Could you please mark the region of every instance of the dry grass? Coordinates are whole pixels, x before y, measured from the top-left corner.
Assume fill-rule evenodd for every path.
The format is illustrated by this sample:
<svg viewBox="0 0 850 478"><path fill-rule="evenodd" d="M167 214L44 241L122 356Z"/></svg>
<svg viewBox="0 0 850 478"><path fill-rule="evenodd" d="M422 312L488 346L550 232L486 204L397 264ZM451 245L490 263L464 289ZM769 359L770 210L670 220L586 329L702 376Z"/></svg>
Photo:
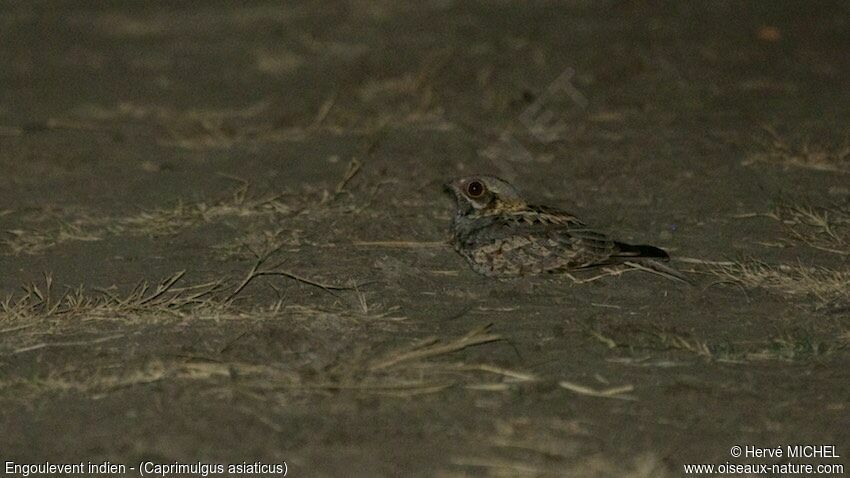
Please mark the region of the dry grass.
<svg viewBox="0 0 850 478"><path fill-rule="evenodd" d="M836 337L825 333L799 329L785 331L775 336L753 341L716 340L712 341L696 337L692 334L658 326L609 326L605 328L587 331L589 335L610 349L627 349L634 352L641 351L680 352L708 361L732 363L743 363L768 360L775 361L806 361L819 359L847 349L848 345L840 336ZM610 394L612 390L618 393L629 391L621 387L605 390L596 390L588 388L586 395L603 394ZM638 360L628 359L624 360L616 359L612 361L630 363L646 361L649 357L645 356ZM659 362L663 365L671 362Z"/></svg>
<svg viewBox="0 0 850 478"><path fill-rule="evenodd" d="M625 462L616 462L609 457L589 452L586 447L588 433L581 422L564 420L554 417L547 420L534 420L527 418L497 419L492 428L473 440L467 440L470 449L480 448L482 452L454 456L451 461L454 469L445 471L438 476L539 477L550 476L589 477L656 478L671 476L663 464L654 456L642 455Z"/></svg>
<svg viewBox="0 0 850 478"><path fill-rule="evenodd" d="M261 363L189 357L175 361L157 360L136 364L111 349L99 348L127 338L124 333L101 335L73 341L34 341L40 334L25 335L23 326L4 330L21 332L15 339L16 349L3 351L5 355L33 353L49 348L81 348L98 351L98 367L52 369L46 375L12 378L0 382L0 388L14 388L36 393L79 392L96 398L123 388L167 380L182 381L189 380L204 388L214 391L224 384L249 394L258 393L269 399L290 397L301 394L326 394L349 393L386 395L404 397L436 393L456 386L479 391L503 391L514 385L537 380L533 375L486 364L457 362L442 359L470 347L482 345L499 340L499 336L489 332L486 327L473 330L462 336L446 340L430 339L410 346L381 353L369 353L362 349L355 350L353 354L336 358L332 365L317 369L300 370ZM133 305L138 308L147 299L160 304L147 306L151 310L144 314L148 321L164 307L173 308L164 294L159 299L156 291L149 295L136 294ZM185 315L191 319L210 318L210 310L196 310ZM235 312L225 309L217 309L217 321L234 317ZM69 310L63 305L57 305L49 314L68 314ZM300 310L307 320L316 320L316 310ZM107 307L89 305L86 314L105 311ZM269 319L273 316L258 311L251 315ZM84 314L82 307L74 306L73 311ZM41 310L48 305L38 299ZM103 360L116 363L104 366Z"/></svg>
<svg viewBox="0 0 850 478"><path fill-rule="evenodd" d="M273 250L295 252L300 251L303 245L319 246L303 237L303 230L293 227L268 226L252 222L243 227L245 233L211 247L216 251L218 260L226 260L231 258L248 259L254 259L262 255L263 251L269 251Z"/></svg>
<svg viewBox="0 0 850 478"><path fill-rule="evenodd" d="M745 160L742 164L749 165L762 163L776 165L788 168L799 168L840 173L850 173L850 144L846 141L841 145L831 147L813 144L804 140L801 145L795 145L788 139L780 135L776 130L769 126L763 126L764 134L756 139L760 150Z"/></svg>
<svg viewBox="0 0 850 478"><path fill-rule="evenodd" d="M49 222L58 222L58 226L50 225L25 229L7 230L5 239L0 242L8 255L37 254L63 243L74 241L97 241L109 236L119 235L161 237L175 234L187 228L228 219L263 216L270 217L289 214L293 211L288 205L281 201L282 194L258 196L251 194L248 184L244 183L220 199L213 201L200 201L188 203L181 201L171 207L146 210L132 215L108 217L95 217L84 214L70 220L54 220L55 212L46 213Z"/></svg>
<svg viewBox="0 0 850 478"><path fill-rule="evenodd" d="M839 340L833 341L819 340L809 333L804 332L800 333L787 333L772 339L755 350L745 353L745 359L754 361L765 360L795 361L816 359L830 355L836 352L846 350L849 346Z"/></svg>
<svg viewBox="0 0 850 478"><path fill-rule="evenodd" d="M217 281L183 287L177 287L178 282L184 277L186 271L181 271L155 284L143 282L124 295L119 296L110 290L87 291L81 287L58 293L54 290L54 282L51 275L45 275L43 286L33 283L23 287L23 293L18 295L9 295L0 301L0 319L13 319L36 320L57 317L81 317L94 318L117 317L145 314L178 315L186 310L219 305L215 298L224 288L224 281Z"/></svg>
<svg viewBox="0 0 850 478"><path fill-rule="evenodd" d="M763 289L792 298L815 300L819 307L833 306L850 302L850 272L834 270L822 267L813 267L801 265L771 265L754 260L737 261L727 265L714 265L708 268L709 273L717 277L719 283L735 284L748 289Z"/></svg>
<svg viewBox="0 0 850 478"><path fill-rule="evenodd" d="M250 386L267 391L322 393L332 393L349 392L407 397L439 392L452 387L462 386L472 390L503 390L503 388L482 387L481 385L499 384L505 386L537 380L533 375L484 364L461 363L439 359L471 347L485 344L498 340L499 336L491 333L485 328L475 329L460 337L446 340L430 339L417 342L409 346L374 355L361 349L356 350L353 355L341 358L332 366L324 368L320 373L285 375L278 374L278 381L265 375ZM481 382L480 376L499 377L499 382ZM239 371L240 376L249 375ZM233 364L227 364L228 368L232 368Z"/></svg>
<svg viewBox="0 0 850 478"><path fill-rule="evenodd" d="M51 372L41 376L29 377L20 377L0 381L0 390L13 389L19 394L23 395L49 393L82 393L97 399L116 390L158 382L175 374L160 363L151 363L137 370L115 374L93 374L88 370L80 370L69 368L59 371Z"/></svg>
<svg viewBox="0 0 850 478"><path fill-rule="evenodd" d="M844 256L850 256L850 208L846 205L836 205L825 207L784 201L768 213L739 214L738 218L765 217L778 221L785 227L789 238L793 242L805 244L816 249Z"/></svg>
<svg viewBox="0 0 850 478"><path fill-rule="evenodd" d="M451 388L461 386L467 389L482 391L505 391L512 385L535 381L536 377L530 374L486 364L456 362L440 359L470 347L479 346L500 340L500 336L490 333L488 326L475 329L457 338L442 340L434 337L417 341L410 345L374 355L362 349L355 352L354 357L349 357L326 369L323 373L296 384L284 384L282 388L329 392L352 391L363 393L405 397L436 393ZM498 381L486 380L482 381L481 376L498 377Z"/></svg>
<svg viewBox="0 0 850 478"><path fill-rule="evenodd" d="M197 285L179 286L186 273L179 272L157 283L143 282L124 295L111 290L86 291L82 287L57 293L52 276L46 275L42 284L29 284L18 294L0 299L0 332L5 336L0 348L1 355L39 353L47 349L77 348L99 352L99 360L126 362L126 357L114 357L114 345L133 333L134 324L163 324L167 321L231 320L274 321L286 320L293 326L314 330L330 327L340 330L359 330L367 324L371 331L380 330L379 321L393 323L405 319L389 315L395 310L371 304L359 286L345 287L324 284L277 268L263 269L264 256L240 282L221 280ZM459 386L481 391L502 391L516 384L537 380L533 375L489 364L459 362L443 359L470 347L481 346L502 339L485 326L451 339L427 338L403 347L375 353L373 347L357 349L350 356L330 357L332 364L317 371L284 370L269 366L226 361L212 363L178 362L160 362L154 368L113 374L90 370L14 380L0 385L58 392L73 390L102 395L114 389L168 379L205 380L223 376L238 376L243 389L288 394L300 391L310 393L337 393L341 391L402 396L428 394ZM336 313L277 302L267 307L237 308L233 302L257 277L277 275L333 293L354 294L352 301L342 301L343 307Z"/></svg>
<svg viewBox="0 0 850 478"><path fill-rule="evenodd" d="M103 318L131 319L135 317L145 317L150 320L160 316L190 316L197 319L206 318L218 319L222 317L238 315L239 311L234 308L234 303L253 281L261 277L281 277L305 285L319 288L336 296L338 291L352 291L357 293L357 302L363 310L361 315L374 318L382 316L369 309L359 285L353 283L349 286L322 283L293 272L281 269L279 265L269 268L262 267L276 251L272 251L259 259L240 282L224 278L196 285L178 286L186 274L185 270L178 272L156 283L144 281L125 294L119 294L114 288L90 290L80 287L59 292L55 290L53 276L45 273L43 284L32 283L23 286L20 294L10 294L0 300L0 322L20 320L35 321L57 317L96 319ZM270 310L277 313L283 305L278 302Z"/></svg>
<svg viewBox="0 0 850 478"><path fill-rule="evenodd" d="M633 350L680 351L708 360L723 360L729 358L723 347L712 347L707 341L697 338L690 334L659 326L634 326L619 327L611 326L604 329L588 329L587 334L610 349L625 348Z"/></svg>
<svg viewBox="0 0 850 478"><path fill-rule="evenodd" d="M249 184L244 183L220 200L212 202L201 201L188 204L181 202L170 208L148 210L135 215L104 220L106 229L115 234L146 235L155 236L172 234L186 228L200 224L213 222L225 218L264 216L292 213L290 207L281 201L282 194L275 194L263 196L255 196L251 194Z"/></svg>
<svg viewBox="0 0 850 478"><path fill-rule="evenodd" d="M669 350L676 350L685 351L706 359L717 358L717 356L707 342L689 335L663 330L656 330L653 334L655 339L661 348L665 348Z"/></svg>
<svg viewBox="0 0 850 478"><path fill-rule="evenodd" d="M602 273L581 279L578 275L586 273L578 271L574 274L567 273L563 274L575 284L579 285L592 282L609 277L616 277L631 271L639 271L656 275L667 279L676 282L689 285L694 285L684 274L673 268L656 261L647 260L643 262L627 261L619 265L601 268Z"/></svg>
<svg viewBox="0 0 850 478"><path fill-rule="evenodd" d="M626 394L634 390L634 385L626 385L601 389L593 388L588 386L567 381L560 381L559 386L572 392L581 395L602 398L608 398L624 400L636 400L636 398L630 395Z"/></svg>
<svg viewBox="0 0 850 478"><path fill-rule="evenodd" d="M239 284L223 301L229 305L251 282L260 277L269 276L280 276L288 278L307 285L319 288L335 296L334 291L351 290L357 290L356 284L350 287L340 285L326 284L309 279L292 272L279 269L280 264L271 268L263 269L262 267L268 260L272 256L278 251L276 249L266 252L259 256L247 275Z"/></svg>
<svg viewBox="0 0 850 478"><path fill-rule="evenodd" d="M4 246L8 255L19 255L23 254L32 255L37 254L63 243L75 241L98 241L102 239L102 231L92 231L82 225L64 222L59 222L58 226L48 230L30 230L18 229L6 230L6 238L0 240L0 245Z"/></svg>
<svg viewBox="0 0 850 478"><path fill-rule="evenodd" d="M434 337L424 339L413 345L393 352L371 364L370 370L375 371L393 368L405 363L414 363L418 361L464 349L472 346L479 345L499 340L500 336L488 332L490 325L471 331L458 339L445 343Z"/></svg>

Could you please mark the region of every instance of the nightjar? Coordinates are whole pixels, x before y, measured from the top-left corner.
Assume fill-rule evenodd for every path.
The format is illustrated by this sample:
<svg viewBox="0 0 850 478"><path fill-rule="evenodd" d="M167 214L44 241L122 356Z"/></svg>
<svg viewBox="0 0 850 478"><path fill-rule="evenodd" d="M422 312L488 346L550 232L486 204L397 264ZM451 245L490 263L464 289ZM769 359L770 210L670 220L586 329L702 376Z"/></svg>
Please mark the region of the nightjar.
<svg viewBox="0 0 850 478"><path fill-rule="evenodd" d="M505 180L491 176L473 176L454 180L445 186L455 195L457 207L451 228L453 246L470 264L473 270L487 276L506 277L564 272L629 262L641 264L651 271L687 281L680 273L657 262L669 260L668 253L656 247L645 245L631 245L616 241L588 227L574 215L552 207L529 205L515 188Z"/></svg>

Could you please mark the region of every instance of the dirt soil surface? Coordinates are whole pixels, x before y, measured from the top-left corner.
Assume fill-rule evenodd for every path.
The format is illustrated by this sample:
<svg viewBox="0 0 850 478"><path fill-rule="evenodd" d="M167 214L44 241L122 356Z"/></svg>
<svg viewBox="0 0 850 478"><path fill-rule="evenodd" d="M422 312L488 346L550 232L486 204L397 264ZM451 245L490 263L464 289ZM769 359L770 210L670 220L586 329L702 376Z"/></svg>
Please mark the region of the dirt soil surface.
<svg viewBox="0 0 850 478"><path fill-rule="evenodd" d="M125 476L139 476L139 464L283 464L291 476L515 476L680 477L689 463L842 464L850 474L850 194L850 10L846 2L452 1L350 1L308 2L3 2L0 14L0 461L22 464L108 462L127 465ZM634 269L602 269L574 275L498 280L477 276L446 242L454 204L441 187L448 179L477 172L505 176L536 202L563 207L619 239L664 247L694 287ZM832 445L840 458L732 457L732 446Z"/></svg>

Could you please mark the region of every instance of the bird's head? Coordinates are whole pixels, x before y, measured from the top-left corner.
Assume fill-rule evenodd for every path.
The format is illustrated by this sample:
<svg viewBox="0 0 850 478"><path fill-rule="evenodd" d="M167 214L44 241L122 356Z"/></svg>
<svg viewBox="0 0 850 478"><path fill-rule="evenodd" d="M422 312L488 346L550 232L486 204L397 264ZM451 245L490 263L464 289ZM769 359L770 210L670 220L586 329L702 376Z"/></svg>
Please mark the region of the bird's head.
<svg viewBox="0 0 850 478"><path fill-rule="evenodd" d="M456 179L446 184L446 188L454 194L457 204L457 215L480 214L487 214L493 212L514 210L525 206L525 202L516 188L504 180L493 176L477 175Z"/></svg>

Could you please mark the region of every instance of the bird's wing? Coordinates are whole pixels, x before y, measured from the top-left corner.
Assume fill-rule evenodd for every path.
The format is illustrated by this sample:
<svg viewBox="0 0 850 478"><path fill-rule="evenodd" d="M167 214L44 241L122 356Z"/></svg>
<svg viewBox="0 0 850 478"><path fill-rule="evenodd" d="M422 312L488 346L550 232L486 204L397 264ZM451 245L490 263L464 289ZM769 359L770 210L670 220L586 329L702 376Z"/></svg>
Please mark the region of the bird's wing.
<svg viewBox="0 0 850 478"><path fill-rule="evenodd" d="M562 252L567 255L572 254L571 267L584 267L607 264L612 256L618 253L617 243L604 234L589 227L575 215L563 210L546 206L528 206L528 212L521 214L529 225L528 234L557 243L559 248L566 249Z"/></svg>
<svg viewBox="0 0 850 478"><path fill-rule="evenodd" d="M474 262L488 262L490 267L500 269L502 273L517 274L537 273L597 266L610 263L612 257L617 251L616 243L606 236L587 227L575 217L556 210L548 209L544 211L538 210L523 211L501 216L478 236L479 244L472 253Z"/></svg>

